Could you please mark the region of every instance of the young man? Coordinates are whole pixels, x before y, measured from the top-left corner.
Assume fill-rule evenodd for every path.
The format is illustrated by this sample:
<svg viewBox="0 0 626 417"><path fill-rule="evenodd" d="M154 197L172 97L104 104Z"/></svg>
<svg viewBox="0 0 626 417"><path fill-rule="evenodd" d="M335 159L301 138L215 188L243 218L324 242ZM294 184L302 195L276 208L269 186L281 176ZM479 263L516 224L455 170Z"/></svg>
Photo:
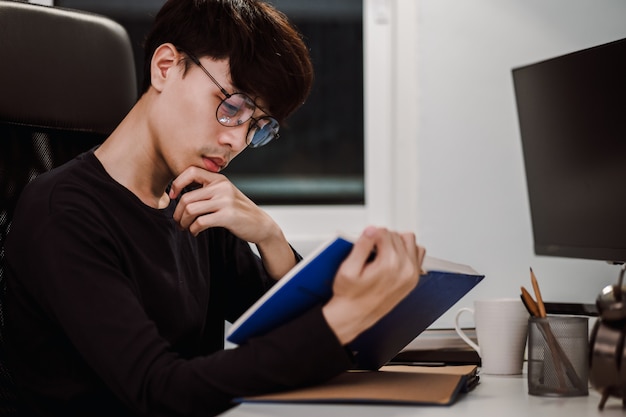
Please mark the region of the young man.
<svg viewBox="0 0 626 417"><path fill-rule="evenodd" d="M254 0L169 0L161 9L146 43L145 81L143 95L119 126L101 146L34 180L23 193L5 248L8 272L7 339L12 371L29 416L113 416L136 415L163 416L212 416L230 407L232 398L320 382L351 367L351 357L343 346L382 317L417 284L424 250L415 244L415 236L373 227L366 228L335 278L333 299L287 324L236 349L223 350L223 320L234 320L299 260L276 223L219 173L246 147L262 146L276 136L279 124L304 101L310 88L313 73L305 45L283 15L267 4ZM369 264L366 259L375 247L378 255ZM255 244L261 256L254 255L247 242Z"/></svg>

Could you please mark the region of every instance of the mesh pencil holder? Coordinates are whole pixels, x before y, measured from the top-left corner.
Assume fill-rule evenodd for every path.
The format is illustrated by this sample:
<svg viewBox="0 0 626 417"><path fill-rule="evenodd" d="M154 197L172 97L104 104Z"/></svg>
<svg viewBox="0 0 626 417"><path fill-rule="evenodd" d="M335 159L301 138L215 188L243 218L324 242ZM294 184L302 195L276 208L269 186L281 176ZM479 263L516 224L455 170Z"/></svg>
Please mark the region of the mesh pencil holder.
<svg viewBox="0 0 626 417"><path fill-rule="evenodd" d="M528 391L530 395L549 396L581 396L588 395L589 348L588 329L588 318L582 317L558 316L550 316L545 318L531 317L528 322Z"/></svg>

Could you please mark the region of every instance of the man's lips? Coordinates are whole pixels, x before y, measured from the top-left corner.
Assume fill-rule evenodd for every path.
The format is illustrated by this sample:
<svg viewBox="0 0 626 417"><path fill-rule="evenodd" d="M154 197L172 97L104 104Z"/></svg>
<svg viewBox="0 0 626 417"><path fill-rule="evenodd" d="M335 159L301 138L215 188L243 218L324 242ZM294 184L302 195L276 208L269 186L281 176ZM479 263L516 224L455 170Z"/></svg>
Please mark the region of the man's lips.
<svg viewBox="0 0 626 417"><path fill-rule="evenodd" d="M216 173L223 169L226 165L226 161L222 158L218 158L202 157L204 165L207 170L212 172L216 172Z"/></svg>

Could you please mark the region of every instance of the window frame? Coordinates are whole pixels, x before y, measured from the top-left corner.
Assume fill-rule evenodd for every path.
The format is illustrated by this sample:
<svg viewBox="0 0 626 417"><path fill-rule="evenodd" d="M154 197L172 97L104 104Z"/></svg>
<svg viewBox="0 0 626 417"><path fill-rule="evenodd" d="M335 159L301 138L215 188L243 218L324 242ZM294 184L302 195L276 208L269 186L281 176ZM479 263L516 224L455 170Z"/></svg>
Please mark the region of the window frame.
<svg viewBox="0 0 626 417"><path fill-rule="evenodd" d="M355 236L366 226L372 224L417 233L417 128L418 124L417 85L417 6L415 0L364 0L363 7L364 52L365 188L365 205L287 206L262 206L277 221L294 247L305 254L337 232Z"/></svg>

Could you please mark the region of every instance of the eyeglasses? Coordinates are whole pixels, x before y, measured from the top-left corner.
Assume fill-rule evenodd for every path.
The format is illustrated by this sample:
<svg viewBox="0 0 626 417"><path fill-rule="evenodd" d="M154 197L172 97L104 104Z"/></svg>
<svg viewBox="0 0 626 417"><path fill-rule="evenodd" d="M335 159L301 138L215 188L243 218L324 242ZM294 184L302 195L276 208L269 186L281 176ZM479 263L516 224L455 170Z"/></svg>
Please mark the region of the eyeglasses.
<svg viewBox="0 0 626 417"><path fill-rule="evenodd" d="M246 137L246 143L248 147L257 148L265 145L274 139L279 137L278 133L280 126L278 121L274 118L270 116L263 116L259 118L254 118L253 116L257 108L267 114L261 107L257 106L249 96L243 93L237 92L230 94L226 91L200 62L198 58L188 53L186 53L192 61L202 69L202 70L220 90L225 97L218 106L216 112L216 117L219 123L228 127L232 127L239 126L251 120L254 122L250 124Z"/></svg>

